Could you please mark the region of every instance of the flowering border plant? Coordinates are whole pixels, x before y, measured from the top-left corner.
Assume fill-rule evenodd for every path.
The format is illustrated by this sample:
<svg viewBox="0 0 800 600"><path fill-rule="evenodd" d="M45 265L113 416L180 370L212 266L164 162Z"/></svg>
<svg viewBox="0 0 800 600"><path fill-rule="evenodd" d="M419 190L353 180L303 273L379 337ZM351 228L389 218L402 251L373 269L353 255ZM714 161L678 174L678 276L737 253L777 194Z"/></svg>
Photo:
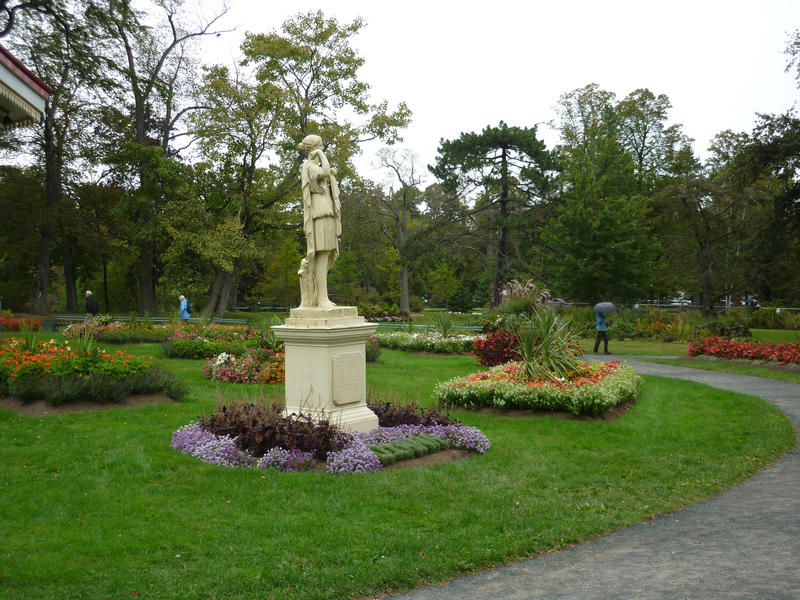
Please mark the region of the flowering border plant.
<svg viewBox="0 0 800 600"><path fill-rule="evenodd" d="M285 379L285 355L266 348L248 348L240 357L224 352L211 358L203 367L204 376L209 379L229 383L283 383Z"/></svg>
<svg viewBox="0 0 800 600"><path fill-rule="evenodd" d="M639 398L642 378L626 365L615 361L603 364L583 364L563 378L547 378L527 381L519 363L511 363L495 367L489 371L465 377L455 378L437 385L432 394L437 405L446 407L459 406L468 408L523 409L539 411L568 411L576 415L601 415L616 405Z"/></svg>
<svg viewBox="0 0 800 600"><path fill-rule="evenodd" d="M472 352L473 344L478 337L473 335L450 335L443 337L439 332L417 332L413 333L403 332L379 333L374 336L378 343L383 347L408 351L423 351L439 353L467 353Z"/></svg>
<svg viewBox="0 0 800 600"><path fill-rule="evenodd" d="M61 343L51 340L37 342L33 349L29 349L25 341L19 338L0 339L0 395L10 394L25 402L43 399L51 405L87 400L99 403L119 402L131 395L145 393L165 392L170 398L179 399L188 393L187 386L168 372L154 365L152 357L136 357L121 351L109 353L101 348L93 347L88 351L68 339Z"/></svg>
<svg viewBox="0 0 800 600"><path fill-rule="evenodd" d="M0 331L20 331L26 327L34 331L40 331L42 323L40 320L25 317L19 318L8 316L0 316Z"/></svg>
<svg viewBox="0 0 800 600"><path fill-rule="evenodd" d="M800 364L800 344L796 343L778 344L735 340L719 336L715 337L708 337L699 342L689 342L687 354L691 357L703 355L713 356L731 359L742 359L746 360L776 362L781 365Z"/></svg>

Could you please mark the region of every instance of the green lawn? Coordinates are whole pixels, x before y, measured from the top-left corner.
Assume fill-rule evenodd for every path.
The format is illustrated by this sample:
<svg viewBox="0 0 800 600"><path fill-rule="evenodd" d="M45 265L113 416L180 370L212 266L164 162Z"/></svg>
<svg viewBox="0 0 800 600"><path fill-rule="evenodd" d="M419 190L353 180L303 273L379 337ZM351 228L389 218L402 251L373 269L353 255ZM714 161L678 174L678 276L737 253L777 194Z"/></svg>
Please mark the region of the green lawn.
<svg viewBox="0 0 800 600"><path fill-rule="evenodd" d="M629 340L625 341L611 340L609 343L609 351L613 354L627 356L681 356L686 355L687 345L685 342L664 342L653 340ZM589 339L585 338L579 340L579 345L586 353L590 353L593 349L594 345L594 338ZM599 349L602 353L603 347L602 342Z"/></svg>
<svg viewBox="0 0 800 600"><path fill-rule="evenodd" d="M282 598L313 599L353 598L408 588L573 544L709 497L745 479L795 445L795 432L780 411L760 400L681 381L646 376L641 400L614 423L537 418L516 418L468 413L457 414L467 424L479 427L494 444L489 453L453 464L364 475L291 474L210 466L170 449L171 432L215 407L217 394L239 394L242 386L210 383L198 375L201 362L159 359L163 365L189 380L192 390L189 401L131 409L116 409L30 419L0 408L0 538L0 598L62 598L257 599ZM368 384L389 394L416 394L424 404L437 381L480 369L472 356L421 356L383 349L378 364L368 364ZM131 351L157 355L158 345L129 346ZM280 386L250 386L251 391L268 388L280 394Z"/></svg>
<svg viewBox="0 0 800 600"><path fill-rule="evenodd" d="M793 330L758 329L757 329L750 329L751 333L754 338L760 341L775 343L800 343L800 332Z"/></svg>

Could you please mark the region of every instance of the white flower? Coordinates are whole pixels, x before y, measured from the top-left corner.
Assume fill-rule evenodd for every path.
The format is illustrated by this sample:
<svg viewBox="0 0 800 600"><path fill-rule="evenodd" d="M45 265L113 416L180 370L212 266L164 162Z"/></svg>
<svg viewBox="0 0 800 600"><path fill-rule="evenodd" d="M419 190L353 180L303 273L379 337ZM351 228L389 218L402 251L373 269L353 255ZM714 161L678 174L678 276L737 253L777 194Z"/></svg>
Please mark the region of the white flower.
<svg viewBox="0 0 800 600"><path fill-rule="evenodd" d="M214 363L214 366L220 366L225 364L230 361L232 357L228 353L222 352L217 357Z"/></svg>

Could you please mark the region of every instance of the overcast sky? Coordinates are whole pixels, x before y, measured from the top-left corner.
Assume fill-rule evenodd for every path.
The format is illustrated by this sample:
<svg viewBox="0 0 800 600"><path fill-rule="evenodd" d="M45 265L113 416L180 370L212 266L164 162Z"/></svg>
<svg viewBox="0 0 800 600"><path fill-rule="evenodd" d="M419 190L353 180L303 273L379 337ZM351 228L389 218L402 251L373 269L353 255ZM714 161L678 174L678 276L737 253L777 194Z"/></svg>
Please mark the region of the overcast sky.
<svg viewBox="0 0 800 600"><path fill-rule="evenodd" d="M239 56L238 46L245 31L266 32L280 29L282 22L298 13L319 8L342 23L361 15L367 23L352 44L366 61L361 71L362 80L370 84L373 101L387 99L392 106L404 100L414 114L400 147L414 149L422 166L433 162L440 139L454 139L462 132L479 131L502 120L514 126L540 125L540 136L552 147L559 139L545 124L555 117L554 108L561 94L594 82L622 98L635 89L646 87L656 94L666 94L673 103L669 123L683 123L685 133L695 139L695 151L703 157L712 137L722 130L751 131L757 113L779 113L791 108L800 96L792 73L785 73L786 59L784 52L789 34L800 26L800 0L692 0L650 1L640 0L476 1L408 0L402 2L335 0L313 5L291 1L229 0L230 10L221 25L237 30L203 42L205 60L230 64ZM377 147L372 146L356 162L363 175L379 180L381 173L370 169Z"/></svg>

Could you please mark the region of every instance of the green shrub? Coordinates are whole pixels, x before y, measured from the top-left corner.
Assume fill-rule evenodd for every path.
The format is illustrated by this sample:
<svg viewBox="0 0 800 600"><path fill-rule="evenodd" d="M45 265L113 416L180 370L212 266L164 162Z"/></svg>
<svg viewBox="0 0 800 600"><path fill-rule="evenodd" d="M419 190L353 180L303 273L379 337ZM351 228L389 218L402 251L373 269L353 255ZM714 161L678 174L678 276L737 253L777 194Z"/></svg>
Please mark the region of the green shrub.
<svg viewBox="0 0 800 600"><path fill-rule="evenodd" d="M421 407L415 401L407 402L381 400L372 388L368 392L367 406L378 418L380 427L393 427L401 425L454 425L461 424L459 420L442 413L439 409Z"/></svg>
<svg viewBox="0 0 800 600"><path fill-rule="evenodd" d="M220 404L215 412L202 421L210 431L218 436L226 435L236 438L236 446L256 457L261 457L274 447L280 447L286 450L298 450L312 453L316 459L324 461L330 451L340 450L346 445L347 437L338 427L327 419L316 419L310 415L283 415L283 405L277 402L271 404L244 402L232 402L225 404Z"/></svg>
<svg viewBox="0 0 800 600"><path fill-rule="evenodd" d="M179 400L188 393L188 385L160 367L156 366L149 369L128 374L121 378L98 374L86 376L71 376L28 378L10 381L8 385L8 392L24 402L43 400L52 405L58 405L71 402L86 401L102 404L119 403L131 395L164 392L172 399Z"/></svg>
<svg viewBox="0 0 800 600"><path fill-rule="evenodd" d="M434 453L448 448L449 444L444 440L429 434L423 433L400 440L369 446L370 450L375 452L383 466L388 466L397 462Z"/></svg>
<svg viewBox="0 0 800 600"><path fill-rule="evenodd" d="M237 356L243 354L247 346L244 342L234 342L211 340L173 338L162 343L165 356L172 358L205 359L218 355L223 352Z"/></svg>
<svg viewBox="0 0 800 600"><path fill-rule="evenodd" d="M782 329L786 327L789 320L787 315L787 311L777 311L773 308L766 308L754 311L748 322L749 328L762 329Z"/></svg>
<svg viewBox="0 0 800 600"><path fill-rule="evenodd" d="M375 362L380 355L381 351L380 346L375 336L371 336L369 340L366 341L365 346L365 360L368 362Z"/></svg>

